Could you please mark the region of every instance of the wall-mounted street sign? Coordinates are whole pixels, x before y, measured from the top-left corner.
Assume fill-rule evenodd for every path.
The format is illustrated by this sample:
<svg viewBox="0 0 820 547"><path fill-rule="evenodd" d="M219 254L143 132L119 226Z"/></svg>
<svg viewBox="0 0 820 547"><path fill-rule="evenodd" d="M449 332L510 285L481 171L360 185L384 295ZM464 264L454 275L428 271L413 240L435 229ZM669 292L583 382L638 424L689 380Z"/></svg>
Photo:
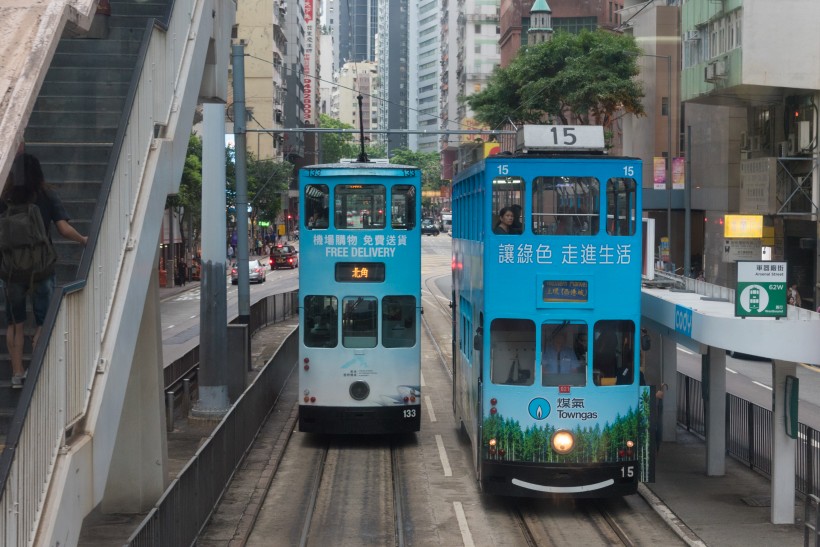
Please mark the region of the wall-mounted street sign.
<svg viewBox="0 0 820 547"><path fill-rule="evenodd" d="M735 295L735 317L787 317L787 266L785 262L740 261L738 265L738 276Z"/></svg>

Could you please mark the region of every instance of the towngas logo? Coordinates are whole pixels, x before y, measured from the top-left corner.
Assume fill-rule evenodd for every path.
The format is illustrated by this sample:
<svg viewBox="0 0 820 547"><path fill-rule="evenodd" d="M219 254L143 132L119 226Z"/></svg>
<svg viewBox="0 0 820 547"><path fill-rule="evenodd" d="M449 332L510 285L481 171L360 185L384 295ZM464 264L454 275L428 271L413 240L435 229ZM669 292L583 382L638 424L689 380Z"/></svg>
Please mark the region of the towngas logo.
<svg viewBox="0 0 820 547"><path fill-rule="evenodd" d="M528 411L531 417L536 420L542 420L547 418L551 411L551 406L549 402L542 398L538 397L531 400L528 406Z"/></svg>

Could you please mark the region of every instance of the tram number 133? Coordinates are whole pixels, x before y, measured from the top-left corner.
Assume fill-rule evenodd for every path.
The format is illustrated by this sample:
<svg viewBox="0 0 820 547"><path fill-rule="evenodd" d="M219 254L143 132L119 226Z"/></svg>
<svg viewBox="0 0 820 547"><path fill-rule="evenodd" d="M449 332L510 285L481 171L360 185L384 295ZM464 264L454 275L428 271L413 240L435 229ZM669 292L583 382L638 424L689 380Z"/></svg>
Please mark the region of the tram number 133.
<svg viewBox="0 0 820 547"><path fill-rule="evenodd" d="M626 466L622 466L620 469L621 478L626 479L632 479L635 475L635 465L628 465Z"/></svg>
<svg viewBox="0 0 820 547"><path fill-rule="evenodd" d="M416 416L416 409L406 409L404 410L403 411L403 417L406 418L415 418Z"/></svg>

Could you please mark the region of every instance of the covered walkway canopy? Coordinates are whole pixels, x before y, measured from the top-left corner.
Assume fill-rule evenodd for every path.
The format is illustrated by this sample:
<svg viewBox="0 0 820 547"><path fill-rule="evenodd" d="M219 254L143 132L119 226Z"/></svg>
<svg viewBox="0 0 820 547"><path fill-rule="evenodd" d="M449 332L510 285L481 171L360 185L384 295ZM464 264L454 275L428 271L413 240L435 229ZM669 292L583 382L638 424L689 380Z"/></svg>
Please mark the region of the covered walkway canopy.
<svg viewBox="0 0 820 547"><path fill-rule="evenodd" d="M701 355L704 373L703 382L709 382L705 401L707 454L706 473L711 476L723 476L725 472L726 434L726 350L769 358L772 362L773 407L772 412L772 523L794 523L795 461L796 440L785 434L785 384L787 376L796 376L797 363L820 365L820 314L789 305L786 318L735 318L735 290L692 279L660 274L655 280L645 282L642 291L642 325L661 338L660 355L662 379L669 387L666 393L663 418L663 441L676 441L677 375L677 343Z"/></svg>

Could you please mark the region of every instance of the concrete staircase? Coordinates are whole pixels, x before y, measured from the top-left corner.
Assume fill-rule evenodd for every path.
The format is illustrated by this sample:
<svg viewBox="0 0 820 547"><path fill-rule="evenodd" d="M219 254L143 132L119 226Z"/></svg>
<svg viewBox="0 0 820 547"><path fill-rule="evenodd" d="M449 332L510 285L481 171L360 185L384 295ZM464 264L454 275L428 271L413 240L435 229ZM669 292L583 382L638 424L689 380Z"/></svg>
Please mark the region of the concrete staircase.
<svg viewBox="0 0 820 547"><path fill-rule="evenodd" d="M124 0L111 0L112 15L108 19L109 33L102 39L67 37L61 39L43 83L25 132L26 151L36 156L42 164L46 180L59 194L71 218L72 225L82 234L89 235L98 203L104 203L105 176L113 170L109 163L118 133L121 129L123 114L132 80L140 68L137 64L147 23L153 19L165 20L172 0L158 0L147 3ZM21 392L10 388L11 371L5 339L6 331L5 313L1 313L0 339L0 443L3 444ZM59 258L57 269L57 284L65 284L75 280L83 250L79 244L64 239L52 228L52 235ZM35 326L29 303L24 360L27 367L32 350L31 341ZM0 290L0 304L5 310L5 296Z"/></svg>

